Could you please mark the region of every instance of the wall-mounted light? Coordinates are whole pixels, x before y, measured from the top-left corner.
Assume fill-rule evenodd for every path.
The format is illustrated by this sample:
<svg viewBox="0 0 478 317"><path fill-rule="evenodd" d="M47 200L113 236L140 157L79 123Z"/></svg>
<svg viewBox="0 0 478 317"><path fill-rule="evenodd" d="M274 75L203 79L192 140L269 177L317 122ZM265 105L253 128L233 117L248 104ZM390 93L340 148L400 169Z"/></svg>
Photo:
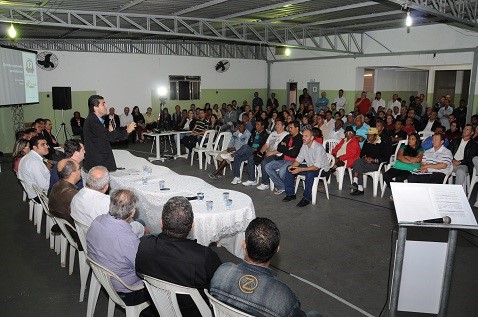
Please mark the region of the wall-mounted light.
<svg viewBox="0 0 478 317"><path fill-rule="evenodd" d="M286 48L284 53L285 53L286 56L290 56L291 52L292 51L288 48Z"/></svg>
<svg viewBox="0 0 478 317"><path fill-rule="evenodd" d="M413 23L412 18L410 14L410 11L407 11L407 13L405 21L406 26L408 27L412 26Z"/></svg>
<svg viewBox="0 0 478 317"><path fill-rule="evenodd" d="M8 36L12 39L16 38L17 32L13 24L13 22L10 27L9 29L8 27Z"/></svg>

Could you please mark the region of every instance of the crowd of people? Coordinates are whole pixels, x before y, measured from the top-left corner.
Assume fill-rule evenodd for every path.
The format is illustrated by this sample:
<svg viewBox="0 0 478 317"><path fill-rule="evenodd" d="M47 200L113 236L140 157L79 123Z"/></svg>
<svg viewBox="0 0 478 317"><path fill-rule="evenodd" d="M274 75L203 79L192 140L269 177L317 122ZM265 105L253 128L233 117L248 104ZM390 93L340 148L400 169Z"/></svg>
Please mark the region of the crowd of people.
<svg viewBox="0 0 478 317"><path fill-rule="evenodd" d="M296 206L303 207L311 203L314 178L320 175L325 176L344 166L352 169L351 195L364 195L362 175L379 169L381 163L388 163L395 152L394 159L382 176L387 185L394 181L440 183L454 171L456 184L463 184L478 164L478 115L473 116L470 123L466 122L466 103L461 99L459 107L453 107L450 96L445 96L433 106L429 106L422 96L411 98L409 106L395 94L388 105L377 91L372 102L364 91L355 102L354 110L345 114L347 102L341 89L331 105L324 92L315 104L305 88L297 106L293 104L279 111L277 99L273 95L265 105L256 92L251 107L246 100L241 107L235 103L196 108L193 104L188 111L176 106L172 115L165 109L159 117L154 116L150 107L144 115L135 106L131 115L127 107L119 117L112 108L108 109L102 96L94 95L88 100L89 114L85 120L77 112L71 121L80 137L65 141L62 152L52 150L59 145L51 130L51 120L36 119L32 128L18 133L13 152L13 168L20 179L30 186L24 187L30 200L40 201L32 185L48 193L50 214L67 220L74 228L74 219L90 227L86 236L88 256L114 272L129 285L141 285L141 276L147 275L181 285L199 289L205 299L202 289L206 288L218 299L251 314L271 313L292 316L320 316L315 312L303 313L296 295L269 270L270 260L279 249L280 232L270 219L257 218L251 222L246 230L244 262L238 265L222 262L213 250L187 238L194 224L194 216L190 202L185 197L173 197L163 207L161 219L162 234L152 235L144 224L134 220L138 199L132 191L123 188L109 193L110 171L117 170L109 142L128 138L131 134L141 143L143 131L154 129L188 129L193 132L181 140L186 148L193 148L207 130L230 131L233 135L225 150L217 154L218 168L208 176L214 180L221 178L227 165L232 163L233 185L256 186L258 190L266 190L273 183L277 195L284 194L283 203L296 200L295 185L297 175L304 176L304 194ZM113 281L114 288L128 306L150 300L146 290L132 291ZM181 296L177 299L184 316L201 316L190 298ZM241 165L247 161L247 181L241 181ZM156 316L155 308L149 308L143 315ZM337 140L329 148L324 147L327 140ZM81 245L75 230L69 233ZM262 172L261 183L257 171L259 165ZM252 276L254 283L249 279L242 280L242 276ZM334 156L333 165L326 153ZM263 300L273 293L275 298Z"/></svg>

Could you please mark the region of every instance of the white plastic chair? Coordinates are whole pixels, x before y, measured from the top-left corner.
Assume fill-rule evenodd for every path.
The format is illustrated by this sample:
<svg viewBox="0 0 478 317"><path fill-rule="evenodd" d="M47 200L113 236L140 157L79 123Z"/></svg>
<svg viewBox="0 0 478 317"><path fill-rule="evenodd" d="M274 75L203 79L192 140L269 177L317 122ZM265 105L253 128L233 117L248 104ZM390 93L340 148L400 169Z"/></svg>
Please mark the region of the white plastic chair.
<svg viewBox="0 0 478 317"><path fill-rule="evenodd" d="M468 199L470 199L471 195L472 192L475 185L478 181L478 177L476 168L473 168L473 173L468 189Z"/></svg>
<svg viewBox="0 0 478 317"><path fill-rule="evenodd" d="M40 234L41 232L41 225L43 210L41 203L39 203L32 199L29 199L29 220L32 221L33 219L33 224L37 226L37 233ZM20 182L25 192L26 192L26 188L31 187L31 186L21 179L19 179Z"/></svg>
<svg viewBox="0 0 478 317"><path fill-rule="evenodd" d="M199 167L199 169L202 169L202 157L204 153L213 149L214 139L215 136L217 132L216 130L207 130L202 137L198 147L197 146L192 149L191 158L191 166L193 165L194 155L194 153L198 153ZM206 138L208 142L204 145Z"/></svg>
<svg viewBox="0 0 478 317"><path fill-rule="evenodd" d="M45 229L46 233L45 234L46 239L50 239L50 248L56 251L60 251L59 246L60 248L61 235L56 235L51 234L51 230L53 226L56 222L54 218L49 211L49 200L45 192L41 191L36 185L32 185L33 190L35 191L42 205L42 210L47 214ZM55 241L57 247L55 250Z"/></svg>
<svg viewBox="0 0 478 317"><path fill-rule="evenodd" d="M341 190L342 190L343 186L343 182L345 175L346 170L348 170L349 177L350 179L350 183L352 183L353 182L351 169L350 168L346 169L347 161L348 160L344 161L344 166L341 166L337 167L335 173L336 179L338 183L338 189ZM329 179L329 184L330 182L330 177Z"/></svg>
<svg viewBox="0 0 478 317"><path fill-rule="evenodd" d="M64 239L61 240L61 262L62 264L66 262L66 256L68 244L70 245L69 262L69 272L70 276L73 273L75 254L78 249L79 266L80 274L80 296L79 301L82 302L84 298L84 294L89 271L89 267L86 261L86 255L84 251L79 251L78 246L76 242L72 237L70 233L67 228L70 228L76 232L76 230L69 222L62 218L54 217L55 221L59 226L66 240Z"/></svg>
<svg viewBox="0 0 478 317"><path fill-rule="evenodd" d="M210 309L208 305L204 300L197 289L178 285L145 275L144 276L144 282L158 311L160 316L175 317L182 317L178 304L176 294L185 294L190 296L196 305L199 311L203 317L213 317Z"/></svg>
<svg viewBox="0 0 478 317"><path fill-rule="evenodd" d="M255 173L256 185L260 184L260 178L262 177L262 173L261 164L257 164L259 165L255 165ZM244 170L244 165L247 164L247 161L242 161L241 163L240 170L240 174L239 172L240 177L238 178L242 178L243 168Z"/></svg>
<svg viewBox="0 0 478 317"><path fill-rule="evenodd" d="M115 304L121 306L126 312L126 317L139 317L140 313L151 304L148 302L144 302L140 304L133 306L127 306L117 293L112 284L111 278L118 280L121 284L132 291L140 290L144 288L144 284L138 287L128 285L123 281L114 273L103 266L94 261L87 256L87 260L100 284L104 287L109 296L108 311L108 317L114 317L114 312Z"/></svg>
<svg viewBox="0 0 478 317"><path fill-rule="evenodd" d="M470 188L471 183L470 179L470 175L468 174L465 179L464 183L462 184L456 184L458 185L462 185L462 186L464 190L466 196ZM454 184L454 177L456 177L456 173L454 172L452 172L448 178L448 184Z"/></svg>
<svg viewBox="0 0 478 317"><path fill-rule="evenodd" d="M333 139L328 139L324 141L323 145L324 149L326 149L328 154L329 153L332 154L332 151L335 147L340 141L341 140Z"/></svg>
<svg viewBox="0 0 478 317"><path fill-rule="evenodd" d="M435 135L433 131L421 131L419 132L418 133L418 134L420 138L422 141L426 139L427 137Z"/></svg>
<svg viewBox="0 0 478 317"><path fill-rule="evenodd" d="M389 163L385 165L384 170L384 172L388 171L391 167L392 168L397 159L398 153L399 150L402 145L407 145L408 143L408 139L406 140L400 140L397 145L395 151L395 152L390 158ZM387 185L382 179L381 186L381 198L383 198ZM383 180L383 176L382 174L382 178Z"/></svg>
<svg viewBox="0 0 478 317"><path fill-rule="evenodd" d="M327 199L329 199L328 184L328 180L331 176L331 174L327 176L322 175L326 173L322 170L318 173L320 174L314 178L314 180L312 188L312 204L315 205L316 203L318 184L321 179L323 181ZM305 176L303 175L298 175L296 178L295 188L295 192L296 194L300 181L302 180L304 184L303 184L305 189ZM329 161L329 167L331 168L334 166L335 162L335 158L331 154L327 153L328 163Z"/></svg>
<svg viewBox="0 0 478 317"><path fill-rule="evenodd" d="M215 317L253 317L253 315L250 315L237 309L230 306L222 302L210 295L206 288L204 291L210 303L213 308L214 314Z"/></svg>
<svg viewBox="0 0 478 317"><path fill-rule="evenodd" d="M367 177L371 177L373 182L373 197L377 197L378 188L379 184L383 189L383 176L382 171L384 167L387 163L383 162L379 164L378 170L370 172L364 173L363 174L363 188L366 189L367 185Z"/></svg>
<svg viewBox="0 0 478 317"><path fill-rule="evenodd" d="M217 165L216 157L221 151L225 151L232 137L232 133L230 132L221 132L216 139L216 142L215 142L212 150L210 150L206 151L205 156L206 154L205 170L207 170L207 167L210 162L211 158L213 160L216 170L218 167L218 163ZM225 173L225 168L224 171Z"/></svg>

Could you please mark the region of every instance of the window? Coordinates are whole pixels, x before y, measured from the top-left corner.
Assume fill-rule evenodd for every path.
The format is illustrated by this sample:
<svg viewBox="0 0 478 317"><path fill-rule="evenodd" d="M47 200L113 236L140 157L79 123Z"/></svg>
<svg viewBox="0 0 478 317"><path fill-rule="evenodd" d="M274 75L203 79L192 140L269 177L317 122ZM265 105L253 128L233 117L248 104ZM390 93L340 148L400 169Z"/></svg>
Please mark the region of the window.
<svg viewBox="0 0 478 317"><path fill-rule="evenodd" d="M200 92L201 76L185 76L169 75L170 89L170 100L200 100Z"/></svg>

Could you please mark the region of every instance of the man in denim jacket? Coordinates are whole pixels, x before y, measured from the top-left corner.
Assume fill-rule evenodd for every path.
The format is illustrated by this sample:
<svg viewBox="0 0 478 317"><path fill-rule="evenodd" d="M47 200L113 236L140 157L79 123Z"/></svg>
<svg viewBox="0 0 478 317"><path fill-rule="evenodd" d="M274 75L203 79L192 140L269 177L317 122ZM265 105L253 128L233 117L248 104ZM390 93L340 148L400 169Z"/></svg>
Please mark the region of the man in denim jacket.
<svg viewBox="0 0 478 317"><path fill-rule="evenodd" d="M274 254L279 251L280 233L274 222L266 218L255 218L247 227L243 244L245 251L245 261L237 265L230 263L224 263L217 270L212 278L210 292L218 300L254 316L281 317L317 317L322 315L315 312L306 313L301 310L299 300L289 287L278 279L275 272L269 268L270 261Z"/></svg>

